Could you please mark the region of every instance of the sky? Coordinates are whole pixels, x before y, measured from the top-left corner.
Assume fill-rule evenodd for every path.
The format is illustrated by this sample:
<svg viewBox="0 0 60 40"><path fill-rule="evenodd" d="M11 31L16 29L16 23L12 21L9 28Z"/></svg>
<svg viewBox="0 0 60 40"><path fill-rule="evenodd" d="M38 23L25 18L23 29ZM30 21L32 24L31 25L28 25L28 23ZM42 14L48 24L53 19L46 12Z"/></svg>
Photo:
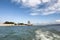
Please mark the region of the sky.
<svg viewBox="0 0 60 40"><path fill-rule="evenodd" d="M44 24L49 23L60 23L60 0L0 0L0 22L10 21L18 23L27 23L27 21L30 21L32 23L40 23Z"/></svg>

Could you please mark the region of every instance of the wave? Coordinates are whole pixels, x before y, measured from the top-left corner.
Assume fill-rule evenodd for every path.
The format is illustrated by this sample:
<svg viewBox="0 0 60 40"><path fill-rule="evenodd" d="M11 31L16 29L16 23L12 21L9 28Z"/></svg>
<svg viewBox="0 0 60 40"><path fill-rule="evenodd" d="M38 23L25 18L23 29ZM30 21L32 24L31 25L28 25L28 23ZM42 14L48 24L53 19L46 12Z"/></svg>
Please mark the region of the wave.
<svg viewBox="0 0 60 40"><path fill-rule="evenodd" d="M0 27L0 40L60 40L60 29L59 31L60 26L32 26L34 27L29 26L25 27L26 26L22 27ZM57 29L58 29L58 30L57 31Z"/></svg>
<svg viewBox="0 0 60 40"><path fill-rule="evenodd" d="M56 34L52 32L48 31L36 30L35 33L36 33L35 38L36 36L35 40L60 40L60 35Z"/></svg>

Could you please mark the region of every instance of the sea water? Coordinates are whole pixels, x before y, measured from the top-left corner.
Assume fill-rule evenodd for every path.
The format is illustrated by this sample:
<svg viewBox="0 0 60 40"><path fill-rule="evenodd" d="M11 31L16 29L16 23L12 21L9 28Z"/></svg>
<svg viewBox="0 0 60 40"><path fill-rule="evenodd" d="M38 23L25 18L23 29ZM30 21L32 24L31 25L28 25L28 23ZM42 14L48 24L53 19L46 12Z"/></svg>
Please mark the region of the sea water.
<svg viewBox="0 0 60 40"><path fill-rule="evenodd" d="M4 27L0 26L0 40L60 40L60 26L9 26L11 27L7 26L9 27L5 26L2 26Z"/></svg>

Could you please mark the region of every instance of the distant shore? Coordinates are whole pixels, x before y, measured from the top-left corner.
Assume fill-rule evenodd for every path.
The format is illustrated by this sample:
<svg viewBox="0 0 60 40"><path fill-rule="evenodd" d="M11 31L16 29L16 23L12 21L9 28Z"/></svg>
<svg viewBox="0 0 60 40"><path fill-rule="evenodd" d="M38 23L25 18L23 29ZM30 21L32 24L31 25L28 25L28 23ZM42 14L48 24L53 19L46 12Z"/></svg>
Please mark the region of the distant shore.
<svg viewBox="0 0 60 40"><path fill-rule="evenodd" d="M30 25L20 25L8 24L0 24L0 26L32 26Z"/></svg>
<svg viewBox="0 0 60 40"><path fill-rule="evenodd" d="M16 26L13 24L0 24L0 26Z"/></svg>

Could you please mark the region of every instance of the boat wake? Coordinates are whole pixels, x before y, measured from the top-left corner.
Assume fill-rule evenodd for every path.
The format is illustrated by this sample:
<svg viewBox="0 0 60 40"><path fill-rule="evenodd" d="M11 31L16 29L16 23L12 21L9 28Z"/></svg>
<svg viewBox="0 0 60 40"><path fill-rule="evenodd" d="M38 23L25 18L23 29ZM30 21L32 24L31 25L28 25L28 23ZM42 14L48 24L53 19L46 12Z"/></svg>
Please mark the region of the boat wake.
<svg viewBox="0 0 60 40"><path fill-rule="evenodd" d="M35 33L36 33L35 37L37 37L33 40L60 40L60 35L57 34L52 32L48 31L36 30Z"/></svg>

